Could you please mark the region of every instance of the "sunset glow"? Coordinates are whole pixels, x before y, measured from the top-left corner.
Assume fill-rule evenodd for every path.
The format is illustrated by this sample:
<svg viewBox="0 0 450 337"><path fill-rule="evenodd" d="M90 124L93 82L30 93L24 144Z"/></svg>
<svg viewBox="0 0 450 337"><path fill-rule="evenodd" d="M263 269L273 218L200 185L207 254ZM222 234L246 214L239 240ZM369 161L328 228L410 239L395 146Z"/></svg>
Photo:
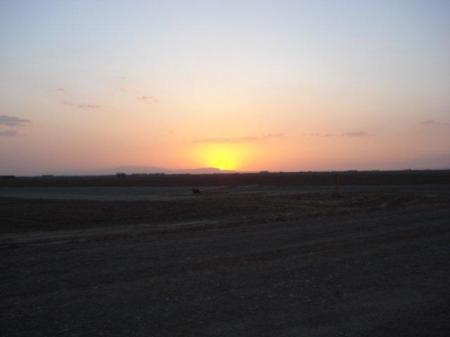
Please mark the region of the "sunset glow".
<svg viewBox="0 0 450 337"><path fill-rule="evenodd" d="M221 170L242 170L245 162L246 152L244 146L224 144L209 144L201 146L197 149L199 158L199 162L202 166L207 167L217 168Z"/></svg>
<svg viewBox="0 0 450 337"><path fill-rule="evenodd" d="M278 171L364 169L450 168L450 53L448 46L450 31L450 1L346 1L344 7L341 1L146 1L116 2L41 0L23 4L19 1L1 1L0 6L0 159L0 174L37 174L57 172L87 172L124 166L154 167L159 170L196 169L206 167L243 171L274 170Z"/></svg>

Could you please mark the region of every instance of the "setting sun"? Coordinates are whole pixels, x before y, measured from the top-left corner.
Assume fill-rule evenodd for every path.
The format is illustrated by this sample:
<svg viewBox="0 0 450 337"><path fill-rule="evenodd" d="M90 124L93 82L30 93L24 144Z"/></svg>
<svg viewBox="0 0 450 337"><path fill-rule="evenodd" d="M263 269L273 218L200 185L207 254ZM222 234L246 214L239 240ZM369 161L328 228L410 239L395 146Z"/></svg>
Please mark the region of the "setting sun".
<svg viewBox="0 0 450 337"><path fill-rule="evenodd" d="M241 145L225 144L209 144L201 146L198 150L198 158L202 165L209 167L217 168L223 170L236 170L241 169L245 159L247 151L248 150Z"/></svg>
<svg viewBox="0 0 450 337"><path fill-rule="evenodd" d="M222 170L232 170L236 169L236 158L233 152L229 149L218 149L218 150L214 152L211 154L209 159L208 159L210 166L221 169Z"/></svg>

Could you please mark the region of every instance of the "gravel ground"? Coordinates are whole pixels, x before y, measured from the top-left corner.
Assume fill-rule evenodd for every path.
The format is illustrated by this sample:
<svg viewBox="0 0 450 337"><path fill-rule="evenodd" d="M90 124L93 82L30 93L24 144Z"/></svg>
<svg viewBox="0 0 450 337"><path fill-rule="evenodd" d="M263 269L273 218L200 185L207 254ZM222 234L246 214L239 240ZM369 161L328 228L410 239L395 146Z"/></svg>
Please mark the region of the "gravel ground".
<svg viewBox="0 0 450 337"><path fill-rule="evenodd" d="M2 272L0 278L0 335L5 336L374 336L447 336L450 328L450 187L446 186L411 188L344 191L339 194L329 191L242 190L212 191L201 195L159 200L93 200L0 198L1 235L0 242Z"/></svg>

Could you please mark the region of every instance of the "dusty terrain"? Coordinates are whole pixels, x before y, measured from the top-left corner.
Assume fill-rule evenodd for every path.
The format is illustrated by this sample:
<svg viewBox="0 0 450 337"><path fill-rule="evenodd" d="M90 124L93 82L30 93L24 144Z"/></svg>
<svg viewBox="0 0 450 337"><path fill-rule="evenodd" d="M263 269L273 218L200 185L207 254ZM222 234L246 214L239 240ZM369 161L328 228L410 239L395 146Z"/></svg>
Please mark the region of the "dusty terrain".
<svg viewBox="0 0 450 337"><path fill-rule="evenodd" d="M0 187L0 248L1 252L0 305L0 336L342 336L448 336L450 326L450 185L437 185L371 186L336 187L212 186L202 188L202 195L191 195L190 189L182 187L122 187L52 188Z"/></svg>

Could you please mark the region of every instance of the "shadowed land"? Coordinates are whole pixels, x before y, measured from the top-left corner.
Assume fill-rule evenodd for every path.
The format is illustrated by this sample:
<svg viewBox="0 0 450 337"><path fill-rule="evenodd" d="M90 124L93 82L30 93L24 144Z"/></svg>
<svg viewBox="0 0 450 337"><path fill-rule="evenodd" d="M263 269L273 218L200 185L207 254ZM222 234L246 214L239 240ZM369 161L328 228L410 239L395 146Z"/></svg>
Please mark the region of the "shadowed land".
<svg viewBox="0 0 450 337"><path fill-rule="evenodd" d="M319 172L282 172L238 173L198 174L137 174L123 175L119 173L115 175L85 176L48 176L24 177L0 176L0 187L12 186L37 187L48 187L53 186L57 187L116 186L135 186L139 187L146 186L161 187L200 186L243 186L247 185L278 186L291 186L295 185L308 186L326 186L339 184L344 185L395 185L428 184L450 184L450 170L404 170L402 171L341 171Z"/></svg>
<svg viewBox="0 0 450 337"><path fill-rule="evenodd" d="M450 292L448 281L450 274L450 185L419 185L343 186L337 191L335 186L217 186L201 187L201 195L192 195L190 187L116 187L0 188L1 248L1 327L6 336L77 335L144 336L445 336L449 330Z"/></svg>

